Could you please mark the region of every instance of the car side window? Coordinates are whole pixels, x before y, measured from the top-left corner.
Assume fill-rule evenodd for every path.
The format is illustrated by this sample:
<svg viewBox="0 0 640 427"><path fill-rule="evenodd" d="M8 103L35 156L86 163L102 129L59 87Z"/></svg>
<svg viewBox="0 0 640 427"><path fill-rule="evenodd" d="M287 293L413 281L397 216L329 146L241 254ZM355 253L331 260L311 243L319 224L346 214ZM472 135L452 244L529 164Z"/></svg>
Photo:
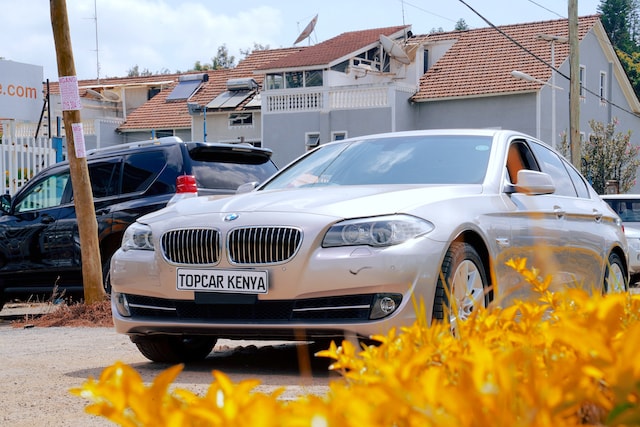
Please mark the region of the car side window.
<svg viewBox="0 0 640 427"><path fill-rule="evenodd" d="M117 195L118 193L120 163L116 162L112 162L110 163L101 163L89 165L89 172L93 194L93 198L103 198Z"/></svg>
<svg viewBox="0 0 640 427"><path fill-rule="evenodd" d="M576 170L576 169L565 160L563 158L562 162L568 172L571 179L578 194L578 197L583 198L590 198L590 194L586 183L584 179Z"/></svg>
<svg viewBox="0 0 640 427"><path fill-rule="evenodd" d="M550 175L556 188L554 194L561 196L573 197L577 197L577 193L572 180L560 157L548 148L540 144L532 142L530 145L537 158L541 168L541 171Z"/></svg>
<svg viewBox="0 0 640 427"><path fill-rule="evenodd" d="M122 187L123 194L129 193L142 192L149 190L153 194L160 194L169 193L173 191L167 184L156 179L161 172L165 169L167 163L165 153L161 150L129 155L125 157Z"/></svg>
<svg viewBox="0 0 640 427"><path fill-rule="evenodd" d="M510 144L508 151L506 169L507 167L507 176L511 184L517 184L517 172L523 169L528 170L540 170L531 151L527 145L522 141L515 141Z"/></svg>
<svg viewBox="0 0 640 427"><path fill-rule="evenodd" d="M20 199L16 204L14 209L15 213L21 213L35 210L55 207L61 205L65 189L70 179L69 170L53 175L51 175L41 180L27 190L27 193L23 194Z"/></svg>

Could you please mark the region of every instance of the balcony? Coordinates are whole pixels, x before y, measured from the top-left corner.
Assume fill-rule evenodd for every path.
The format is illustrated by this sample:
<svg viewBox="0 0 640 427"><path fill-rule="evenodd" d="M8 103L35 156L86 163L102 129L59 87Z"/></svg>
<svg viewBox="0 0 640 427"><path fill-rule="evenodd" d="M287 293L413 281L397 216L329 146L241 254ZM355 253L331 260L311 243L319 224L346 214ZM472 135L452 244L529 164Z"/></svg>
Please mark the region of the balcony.
<svg viewBox="0 0 640 427"><path fill-rule="evenodd" d="M270 90L262 93L263 100L262 109L262 114L322 111L349 109L383 108L390 106L390 92L398 89L390 86L377 87L356 88L352 87L344 88L312 88L297 90Z"/></svg>

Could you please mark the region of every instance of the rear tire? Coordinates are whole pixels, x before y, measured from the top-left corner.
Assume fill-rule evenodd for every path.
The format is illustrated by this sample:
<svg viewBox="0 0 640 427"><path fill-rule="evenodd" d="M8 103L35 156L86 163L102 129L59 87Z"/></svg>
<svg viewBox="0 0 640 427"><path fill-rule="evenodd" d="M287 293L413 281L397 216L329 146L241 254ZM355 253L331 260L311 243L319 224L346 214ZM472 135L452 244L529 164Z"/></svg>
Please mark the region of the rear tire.
<svg viewBox="0 0 640 427"><path fill-rule="evenodd" d="M608 262L606 267L605 276L603 287L603 293L606 294L625 292L628 290L628 286L627 277L623 262L617 253L611 253L608 258Z"/></svg>
<svg viewBox="0 0 640 427"><path fill-rule="evenodd" d="M468 243L460 242L453 242L445 255L436 287L432 318L437 321L442 321L448 316L453 330L458 319L463 320L469 317L476 308L487 306L490 299L489 284L482 261L476 249ZM451 302L453 300L453 308Z"/></svg>
<svg viewBox="0 0 640 427"><path fill-rule="evenodd" d="M142 336L130 337L138 349L146 358L154 362L165 363L175 363L199 361L205 359L211 352L217 341L215 337L201 336L154 335Z"/></svg>
<svg viewBox="0 0 640 427"><path fill-rule="evenodd" d="M104 260L102 267L103 283L103 287L106 294L109 295L111 294L110 271L110 267L112 256L109 256L105 262Z"/></svg>

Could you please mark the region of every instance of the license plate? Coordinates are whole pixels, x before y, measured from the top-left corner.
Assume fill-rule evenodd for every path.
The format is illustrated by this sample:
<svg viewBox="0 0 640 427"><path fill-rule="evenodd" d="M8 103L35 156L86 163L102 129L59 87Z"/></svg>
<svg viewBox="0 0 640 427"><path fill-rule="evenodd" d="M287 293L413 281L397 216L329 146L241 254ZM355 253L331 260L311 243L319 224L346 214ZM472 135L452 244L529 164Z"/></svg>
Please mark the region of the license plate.
<svg viewBox="0 0 640 427"><path fill-rule="evenodd" d="M251 294L266 294L268 291L268 280L267 271L243 270L224 270L202 269L193 269L177 268L177 290L182 290L212 292L240 293Z"/></svg>

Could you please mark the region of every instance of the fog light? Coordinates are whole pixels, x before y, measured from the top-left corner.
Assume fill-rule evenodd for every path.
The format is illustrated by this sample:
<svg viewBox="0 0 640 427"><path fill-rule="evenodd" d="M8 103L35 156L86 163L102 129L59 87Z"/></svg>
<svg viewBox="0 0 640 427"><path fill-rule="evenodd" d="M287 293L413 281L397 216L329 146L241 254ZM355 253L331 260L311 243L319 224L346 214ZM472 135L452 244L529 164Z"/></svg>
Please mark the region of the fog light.
<svg viewBox="0 0 640 427"><path fill-rule="evenodd" d="M370 315L370 319L379 319L387 316L394 312L399 306L402 299L402 295L398 294L377 294L375 296Z"/></svg>
<svg viewBox="0 0 640 427"><path fill-rule="evenodd" d="M113 301L117 311L121 316L126 317L130 317L131 315L129 304L127 300L126 295L121 293L116 292L112 292L112 301Z"/></svg>

